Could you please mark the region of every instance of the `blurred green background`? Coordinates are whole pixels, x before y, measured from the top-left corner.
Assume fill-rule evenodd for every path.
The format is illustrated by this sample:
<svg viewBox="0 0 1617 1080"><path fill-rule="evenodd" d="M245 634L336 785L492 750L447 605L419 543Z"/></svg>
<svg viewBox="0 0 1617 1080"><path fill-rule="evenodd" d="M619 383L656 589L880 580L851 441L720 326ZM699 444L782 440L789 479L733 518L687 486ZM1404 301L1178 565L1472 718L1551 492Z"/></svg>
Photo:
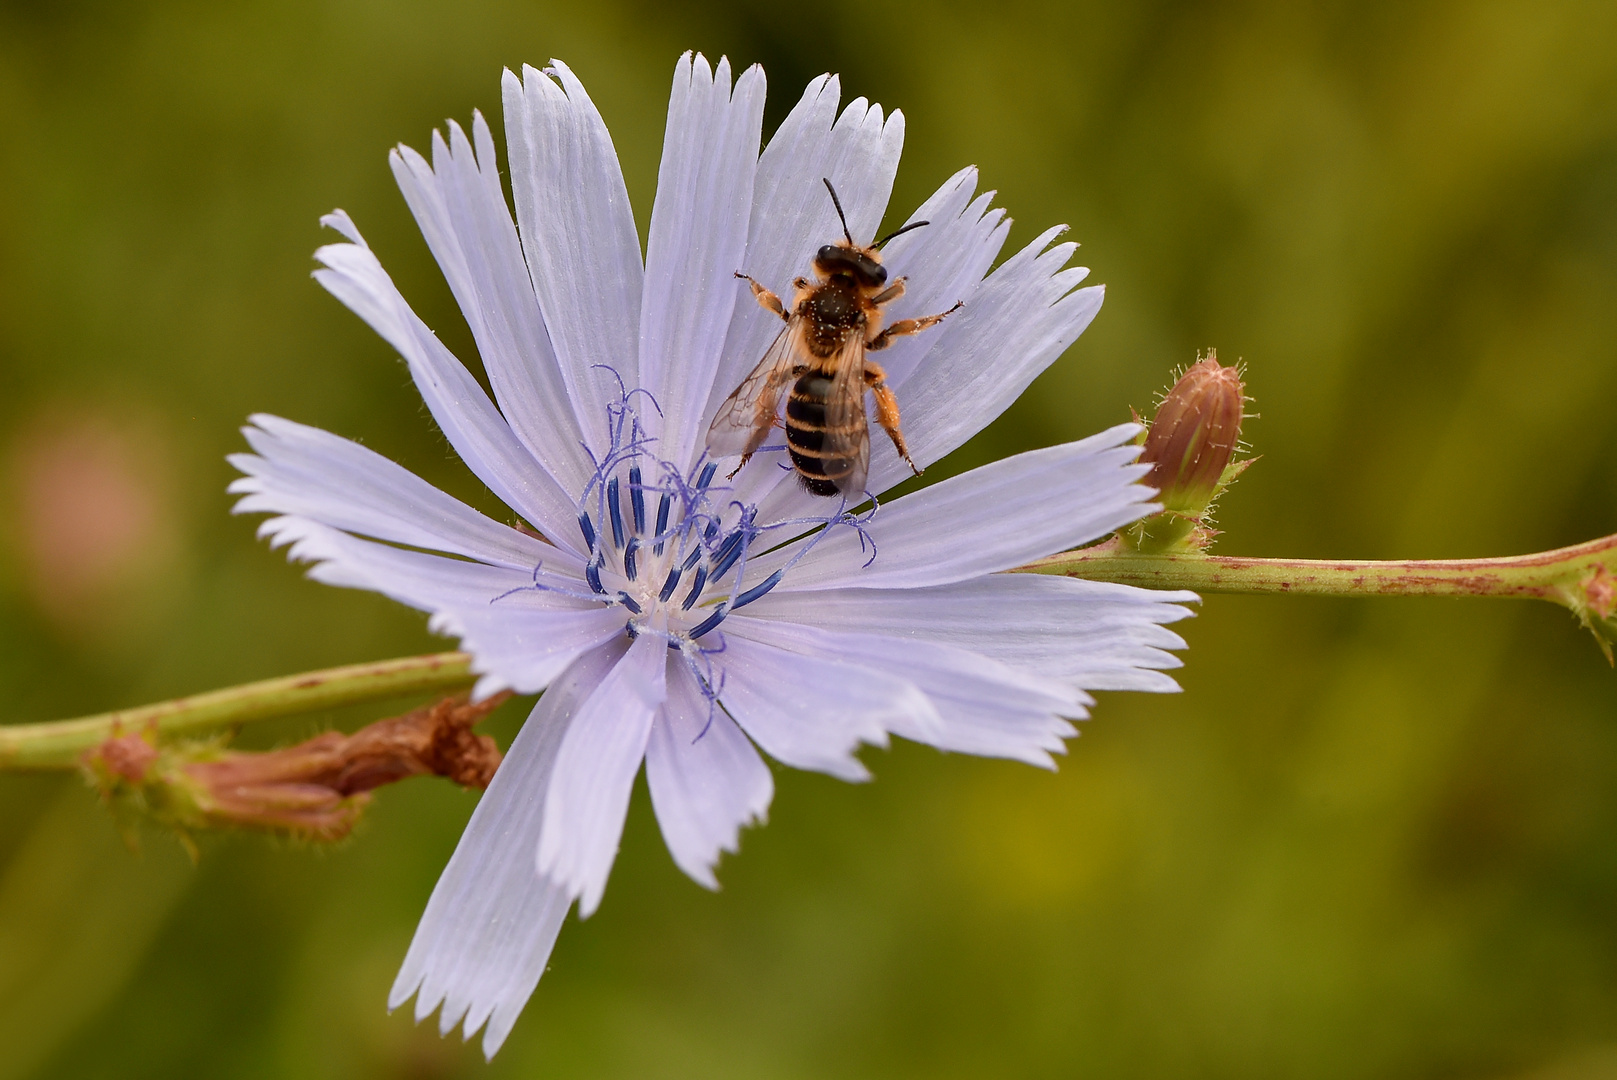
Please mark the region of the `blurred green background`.
<svg viewBox="0 0 1617 1080"><path fill-rule="evenodd" d="M953 469L1125 420L1203 347L1248 363L1258 463L1222 508L1225 553L1372 557L1506 555L1617 532L1617 6L1610 3L1099 3L691 5L615 0L588 3L0 0L0 692L8 721L73 715L301 669L444 648L418 616L375 597L310 584L228 513L226 455L247 413L265 409L358 438L480 505L491 506L448 452L388 348L308 279L320 213L346 207L426 319L465 357L470 338L391 181L385 151L482 107L499 129L499 68L561 56L580 73L611 126L644 229L674 57L688 47L768 68L768 131L818 72L907 114L908 139L890 222L969 162L1017 218L1012 247L1065 220L1109 297L1095 326L1007 417L948 463ZM357 836L331 851L241 836L208 839L194 868L171 838L151 833L136 858L76 778L0 776L0 1077L1617 1077L1617 678L1564 611L1522 602L1210 597L1188 629L1182 697L1108 695L1057 775L903 746L867 755L879 781L863 787L781 770L770 826L748 833L712 896L677 873L640 789L602 911L565 929L548 975L497 1061L383 1009L390 978L475 797L434 780L383 790ZM253 729L241 742L262 747L375 717L377 710ZM504 741L521 713L511 705L489 725Z"/></svg>

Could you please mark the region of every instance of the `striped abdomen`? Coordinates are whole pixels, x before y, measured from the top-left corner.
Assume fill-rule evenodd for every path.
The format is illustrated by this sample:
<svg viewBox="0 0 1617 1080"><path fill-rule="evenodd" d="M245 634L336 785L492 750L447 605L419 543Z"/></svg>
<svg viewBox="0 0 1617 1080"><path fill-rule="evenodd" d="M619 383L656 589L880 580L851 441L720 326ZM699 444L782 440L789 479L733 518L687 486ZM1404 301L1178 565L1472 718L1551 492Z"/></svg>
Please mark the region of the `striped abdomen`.
<svg viewBox="0 0 1617 1080"><path fill-rule="evenodd" d="M857 467L854 455L859 444L862 412L854 423L832 430L828 428L827 417L832 380L824 374L810 373L800 377L790 390L785 411L785 429L790 457L804 487L813 494L821 496L836 496L840 484Z"/></svg>

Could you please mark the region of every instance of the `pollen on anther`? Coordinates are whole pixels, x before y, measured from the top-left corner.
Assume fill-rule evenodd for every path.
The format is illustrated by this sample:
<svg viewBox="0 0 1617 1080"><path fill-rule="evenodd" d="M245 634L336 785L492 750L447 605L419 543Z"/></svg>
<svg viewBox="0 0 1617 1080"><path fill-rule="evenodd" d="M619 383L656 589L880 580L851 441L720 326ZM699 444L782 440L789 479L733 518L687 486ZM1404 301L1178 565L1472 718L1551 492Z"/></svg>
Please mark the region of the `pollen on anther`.
<svg viewBox="0 0 1617 1080"><path fill-rule="evenodd" d="M621 548L624 543L624 531L620 498L620 491L618 479L614 477L608 481L606 492L610 522L615 546Z"/></svg>
<svg viewBox="0 0 1617 1080"><path fill-rule="evenodd" d="M667 528L672 505L672 496L665 492L659 501L655 530L655 535L659 538L654 547L654 554L661 555L663 550L663 542L662 538Z"/></svg>
<svg viewBox="0 0 1617 1080"><path fill-rule="evenodd" d="M640 534L645 532L645 505L644 490L642 484L642 473L639 465L632 465L629 470L630 496L632 517L635 533Z"/></svg>
<svg viewBox="0 0 1617 1080"><path fill-rule="evenodd" d="M725 605L721 603L708 618L689 631L689 637L693 640L698 639L719 625L724 619L728 613Z"/></svg>
<svg viewBox="0 0 1617 1080"><path fill-rule="evenodd" d="M678 585L682 572L679 566L671 569L666 580L659 593L659 599L665 603L671 597Z"/></svg>
<svg viewBox="0 0 1617 1080"><path fill-rule="evenodd" d="M737 609L751 603L760 598L771 590L779 583L783 576L782 570L776 570L762 582L750 588L737 596L732 609Z"/></svg>
<svg viewBox="0 0 1617 1080"><path fill-rule="evenodd" d="M694 575L692 586L682 605L682 610L689 610L699 599L706 584L707 578L707 569L699 567Z"/></svg>

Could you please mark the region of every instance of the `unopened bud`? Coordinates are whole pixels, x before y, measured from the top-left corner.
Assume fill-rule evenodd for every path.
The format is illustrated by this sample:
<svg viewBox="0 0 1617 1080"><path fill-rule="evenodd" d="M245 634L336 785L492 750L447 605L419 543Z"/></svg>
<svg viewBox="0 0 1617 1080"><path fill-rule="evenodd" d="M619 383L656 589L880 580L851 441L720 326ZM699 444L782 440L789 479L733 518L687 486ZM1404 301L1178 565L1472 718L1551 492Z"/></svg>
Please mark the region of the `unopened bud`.
<svg viewBox="0 0 1617 1080"><path fill-rule="evenodd" d="M1129 531L1140 550L1162 550L1184 546L1202 547L1211 534L1202 523L1212 502L1245 463L1231 468L1231 459L1239 443L1244 409L1244 389L1238 368L1221 366L1212 351L1185 372L1162 402L1148 430L1139 461L1153 467L1140 483L1157 489L1164 511Z"/></svg>
<svg viewBox="0 0 1617 1080"><path fill-rule="evenodd" d="M84 757L87 771L109 801L139 809L184 833L201 828L248 828L283 832L310 839L332 841L347 835L368 803L372 789L415 775L442 775L468 787L486 788L502 758L492 738L475 734L471 728L510 695L504 694L476 704L448 698L402 716L370 724L352 735L328 732L294 746L266 752L229 752L217 743L194 743L158 748L154 733L120 735L103 742Z"/></svg>

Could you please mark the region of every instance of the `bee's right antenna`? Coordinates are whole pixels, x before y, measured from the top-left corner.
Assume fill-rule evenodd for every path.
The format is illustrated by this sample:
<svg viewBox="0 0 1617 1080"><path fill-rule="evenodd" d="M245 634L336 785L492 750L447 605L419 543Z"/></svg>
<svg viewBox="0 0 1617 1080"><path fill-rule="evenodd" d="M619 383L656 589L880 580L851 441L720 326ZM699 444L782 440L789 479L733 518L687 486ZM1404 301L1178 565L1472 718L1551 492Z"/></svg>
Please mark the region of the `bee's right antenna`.
<svg viewBox="0 0 1617 1080"><path fill-rule="evenodd" d="M851 236L839 198L829 178L821 178L829 192L840 221L843 227L846 238L850 247L856 246Z"/></svg>
<svg viewBox="0 0 1617 1080"><path fill-rule="evenodd" d="M880 249L888 242L905 233L930 224L926 219L906 224L875 243L873 247Z"/></svg>

